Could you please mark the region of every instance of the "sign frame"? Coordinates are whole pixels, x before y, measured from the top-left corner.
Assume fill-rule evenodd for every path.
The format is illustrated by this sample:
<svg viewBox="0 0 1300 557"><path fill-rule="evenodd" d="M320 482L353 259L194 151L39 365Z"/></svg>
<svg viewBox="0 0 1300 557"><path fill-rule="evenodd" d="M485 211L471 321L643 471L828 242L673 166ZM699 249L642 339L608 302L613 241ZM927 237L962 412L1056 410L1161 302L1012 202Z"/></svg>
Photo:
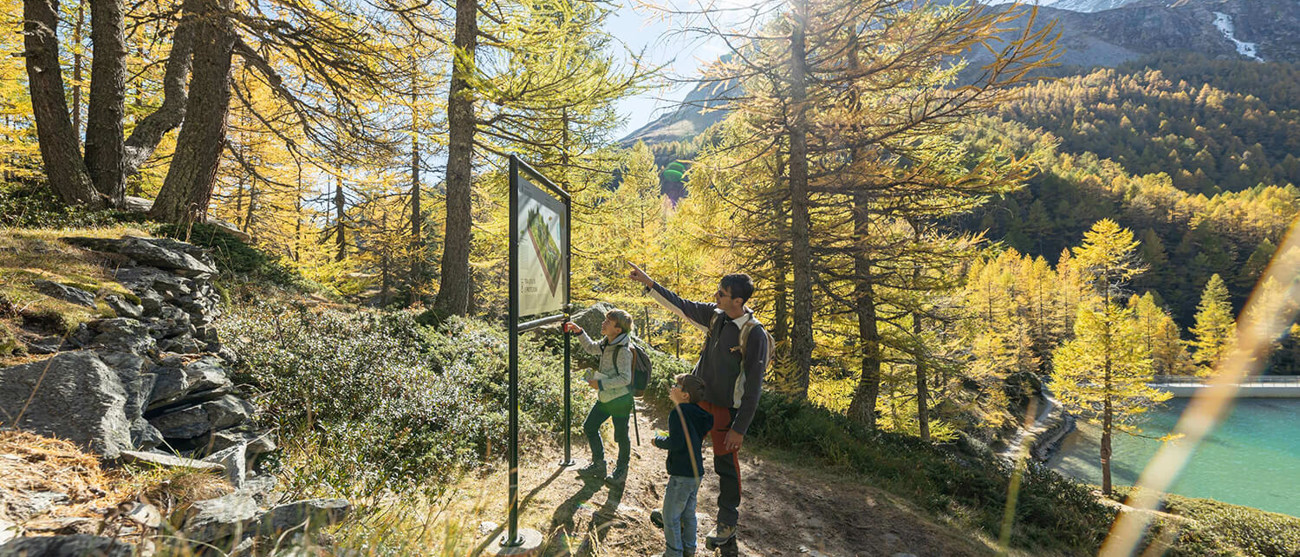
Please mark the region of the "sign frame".
<svg viewBox="0 0 1300 557"><path fill-rule="evenodd" d="M508 162L509 184L509 307L507 320L509 376L508 401L509 421L508 447L509 473L509 506L508 529L500 543L502 547L518 547L526 542L518 532L518 431L519 427L518 406L518 332L551 323L568 321L571 299L571 199L568 193L518 157L512 154ZM519 294L519 248L522 240L519 228L520 187L523 183L545 194L536 184L543 186L558 198L563 207L563 246L562 250L564 288L561 314L520 323ZM561 466L571 466L571 362L570 333L564 332L564 434L565 456Z"/></svg>

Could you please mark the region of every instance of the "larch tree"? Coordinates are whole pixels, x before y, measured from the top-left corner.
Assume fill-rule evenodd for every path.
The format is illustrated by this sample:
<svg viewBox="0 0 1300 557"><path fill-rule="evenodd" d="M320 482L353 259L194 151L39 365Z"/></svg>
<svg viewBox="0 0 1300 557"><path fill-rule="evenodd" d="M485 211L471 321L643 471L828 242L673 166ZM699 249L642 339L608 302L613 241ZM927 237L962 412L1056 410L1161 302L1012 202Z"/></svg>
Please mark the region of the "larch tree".
<svg viewBox="0 0 1300 557"><path fill-rule="evenodd" d="M1143 268L1136 255L1137 242L1130 231L1107 219L1098 222L1085 234L1083 245L1075 250L1075 257L1092 292L1079 306L1074 326L1074 338L1063 344L1053 355L1052 388L1064 405L1101 426L1100 455L1103 494L1112 494L1111 460L1114 431L1134 432L1133 421L1148 410L1168 399L1171 395L1148 386L1155 371L1134 310L1125 306L1120 294L1132 278L1142 272Z"/></svg>
<svg viewBox="0 0 1300 557"><path fill-rule="evenodd" d="M1195 317L1195 323L1190 331L1193 335L1192 346L1197 375L1208 376L1212 374L1223 358L1231 351L1236 335L1236 325L1228 291L1224 282L1218 274L1213 274L1206 284Z"/></svg>
<svg viewBox="0 0 1300 557"><path fill-rule="evenodd" d="M518 3L501 0L480 4L479 0L457 0L447 107L448 145L444 243L439 290L432 309L440 316L465 315L470 309L474 289L470 262L475 243L472 233L475 156L533 152L537 169L563 181L586 182L567 173L573 170L599 170L592 158L599 158L597 146L614 118L613 101L631 93L648 74L636 61L631 68L620 67L612 58L613 39L600 28L611 9L604 5L570 0Z"/></svg>

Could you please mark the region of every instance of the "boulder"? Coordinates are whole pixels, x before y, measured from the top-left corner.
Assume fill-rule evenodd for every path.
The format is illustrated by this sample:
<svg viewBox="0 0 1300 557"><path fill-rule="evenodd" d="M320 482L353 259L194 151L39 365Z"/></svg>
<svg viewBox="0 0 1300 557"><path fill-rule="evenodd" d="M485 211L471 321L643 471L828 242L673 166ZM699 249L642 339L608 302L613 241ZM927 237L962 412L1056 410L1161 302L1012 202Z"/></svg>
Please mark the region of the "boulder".
<svg viewBox="0 0 1300 557"><path fill-rule="evenodd" d="M254 456L274 451L276 446L272 433L268 431L241 431L245 428L236 428L215 432L212 436L210 446L213 451L221 451L239 444L246 445L247 454L250 458Z"/></svg>
<svg viewBox="0 0 1300 557"><path fill-rule="evenodd" d="M17 538L0 547L0 556L29 557L83 557L87 556L104 557L132 557L136 553L133 545L110 538L83 534L68 536L50 536Z"/></svg>
<svg viewBox="0 0 1300 557"><path fill-rule="evenodd" d="M47 280L35 280L33 285L37 291L49 296L76 304L91 308L95 308L95 294L82 289L68 286Z"/></svg>
<svg viewBox="0 0 1300 557"><path fill-rule="evenodd" d="M266 512L258 522L256 531L258 535L275 538L288 531L311 532L321 527L337 524L345 518L350 510L350 504L345 499L314 499L294 502L277 506Z"/></svg>
<svg viewBox="0 0 1300 557"><path fill-rule="evenodd" d="M118 317L125 317L135 319L139 319L143 317L144 313L143 307L127 300L121 296L116 294L105 296L105 301Z"/></svg>
<svg viewBox="0 0 1300 557"><path fill-rule="evenodd" d="M91 351L62 352L46 360L0 369L0 409L5 416L22 418L16 423L6 424L41 434L70 440L109 458L115 457L123 450L131 448L130 421L125 413L127 394L117 373Z"/></svg>
<svg viewBox="0 0 1300 557"><path fill-rule="evenodd" d="M190 513L184 524L183 529L189 539L204 543L211 543L242 536L259 517L261 512L251 494L239 491L214 499L196 502L191 506Z"/></svg>
<svg viewBox="0 0 1300 557"><path fill-rule="evenodd" d="M256 409L252 404L236 396L227 394L219 398L203 403L202 406L214 430L220 430L239 425L251 419L255 413Z"/></svg>
<svg viewBox="0 0 1300 557"><path fill-rule="evenodd" d="M163 358L162 362L149 371L156 376L146 409L153 410L194 398L194 394L218 390L232 385L219 358L211 356L206 356L192 362L186 363L178 355L172 355Z"/></svg>
<svg viewBox="0 0 1300 557"><path fill-rule="evenodd" d="M127 195L123 197L123 202L122 209L128 212L139 213L146 213L151 209L153 202L148 199L140 197Z"/></svg>
<svg viewBox="0 0 1300 557"><path fill-rule="evenodd" d="M201 406L188 406L150 418L149 422L158 429L165 439L178 439L182 440L195 438L209 432L212 428L207 415Z"/></svg>
<svg viewBox="0 0 1300 557"><path fill-rule="evenodd" d="M191 459L169 454L140 451L129 451L122 451L118 458L119 461L127 463L146 464L169 468L177 468L216 472L223 472L227 469L220 463L202 460Z"/></svg>
<svg viewBox="0 0 1300 557"><path fill-rule="evenodd" d="M158 429L145 419L141 417L133 420L130 430L132 445L135 449L142 451L147 451L162 445L165 441L161 433Z"/></svg>
<svg viewBox="0 0 1300 557"><path fill-rule="evenodd" d="M130 257L141 264L172 271L185 276L208 278L217 274L216 268L208 262L203 261L191 254L189 248L199 248L168 239L149 239L134 237L126 237L117 248L117 252Z"/></svg>
<svg viewBox="0 0 1300 557"><path fill-rule="evenodd" d="M247 478L247 470L246 451L247 445L240 444L216 452L204 458L205 462L222 465L225 472L225 476L232 486L238 489L243 487Z"/></svg>
<svg viewBox="0 0 1300 557"><path fill-rule="evenodd" d="M592 339L598 339L601 337L600 328L606 314L615 307L609 304L603 302L599 302L570 316L570 320L582 328Z"/></svg>
<svg viewBox="0 0 1300 557"><path fill-rule="evenodd" d="M97 333L91 342L110 350L133 352L137 354L142 354L147 352L155 346L155 340L150 334L148 326L134 318L117 317L110 319L104 319L93 322L92 327Z"/></svg>

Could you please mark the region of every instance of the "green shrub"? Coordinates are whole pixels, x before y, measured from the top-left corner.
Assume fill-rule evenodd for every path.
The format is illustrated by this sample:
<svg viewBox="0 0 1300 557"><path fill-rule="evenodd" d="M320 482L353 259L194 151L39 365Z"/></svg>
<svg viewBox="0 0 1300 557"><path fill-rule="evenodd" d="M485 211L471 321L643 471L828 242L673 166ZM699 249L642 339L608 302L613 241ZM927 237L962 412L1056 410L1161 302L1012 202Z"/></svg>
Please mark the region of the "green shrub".
<svg viewBox="0 0 1300 557"><path fill-rule="evenodd" d="M1291 557L1300 554L1300 518L1265 511L1258 509L1230 504L1208 499L1189 498L1171 494L1165 496L1165 511L1192 520L1181 526L1177 543L1171 551L1170 555L1242 554L1261 557Z"/></svg>
<svg viewBox="0 0 1300 557"><path fill-rule="evenodd" d="M217 324L222 337L242 358L237 377L263 393L260 399L268 420L318 455L302 469L339 490L439 488L445 480L505 453L508 386L504 332L476 320L451 319L439 331L420 326L408 312L310 310L300 305L267 303L234 308ZM519 343L521 436L532 437L557 430L563 416L562 359L535 341L523 337ZM578 414L587 395L583 389L574 389L574 414Z"/></svg>
<svg viewBox="0 0 1300 557"><path fill-rule="evenodd" d="M223 275L234 276L265 282L284 287L291 287L303 291L313 289L298 272L282 263L281 258L250 246L229 232L217 226L204 223L196 223L187 228L172 224L157 225L156 234L186 241L208 249L213 256L219 270Z"/></svg>
<svg viewBox="0 0 1300 557"><path fill-rule="evenodd" d="M89 210L84 207L70 207L60 201L44 183L33 182L0 182L0 225L10 227L33 228L80 228L102 226L120 223L144 223L144 215L113 210Z"/></svg>

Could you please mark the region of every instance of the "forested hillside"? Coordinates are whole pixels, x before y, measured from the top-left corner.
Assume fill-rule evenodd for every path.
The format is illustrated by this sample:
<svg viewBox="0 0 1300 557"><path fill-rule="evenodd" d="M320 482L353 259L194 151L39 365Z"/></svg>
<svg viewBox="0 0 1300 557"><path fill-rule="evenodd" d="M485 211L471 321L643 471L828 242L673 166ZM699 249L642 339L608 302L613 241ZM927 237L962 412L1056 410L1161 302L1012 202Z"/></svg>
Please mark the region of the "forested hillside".
<svg viewBox="0 0 1300 557"><path fill-rule="evenodd" d="M1298 76L1295 65L1210 60L1197 56L1169 56L1113 69L1103 69L1027 87L1024 97L1006 105L985 125L1027 150L1035 143L1057 145L1053 151L1042 149L1041 173L1029 181L1029 187L983 209L965 227L989 231L989 236L1028 253L1043 255L1052 260L1093 221L1111 217L1138 232L1149 271L1133 285L1158 291L1182 324L1189 325L1201 290L1211 274L1223 275L1238 308L1243 303L1298 209L1300 160L1294 154L1300 146L1300 94L1295 79L1270 79L1271 75Z"/></svg>

